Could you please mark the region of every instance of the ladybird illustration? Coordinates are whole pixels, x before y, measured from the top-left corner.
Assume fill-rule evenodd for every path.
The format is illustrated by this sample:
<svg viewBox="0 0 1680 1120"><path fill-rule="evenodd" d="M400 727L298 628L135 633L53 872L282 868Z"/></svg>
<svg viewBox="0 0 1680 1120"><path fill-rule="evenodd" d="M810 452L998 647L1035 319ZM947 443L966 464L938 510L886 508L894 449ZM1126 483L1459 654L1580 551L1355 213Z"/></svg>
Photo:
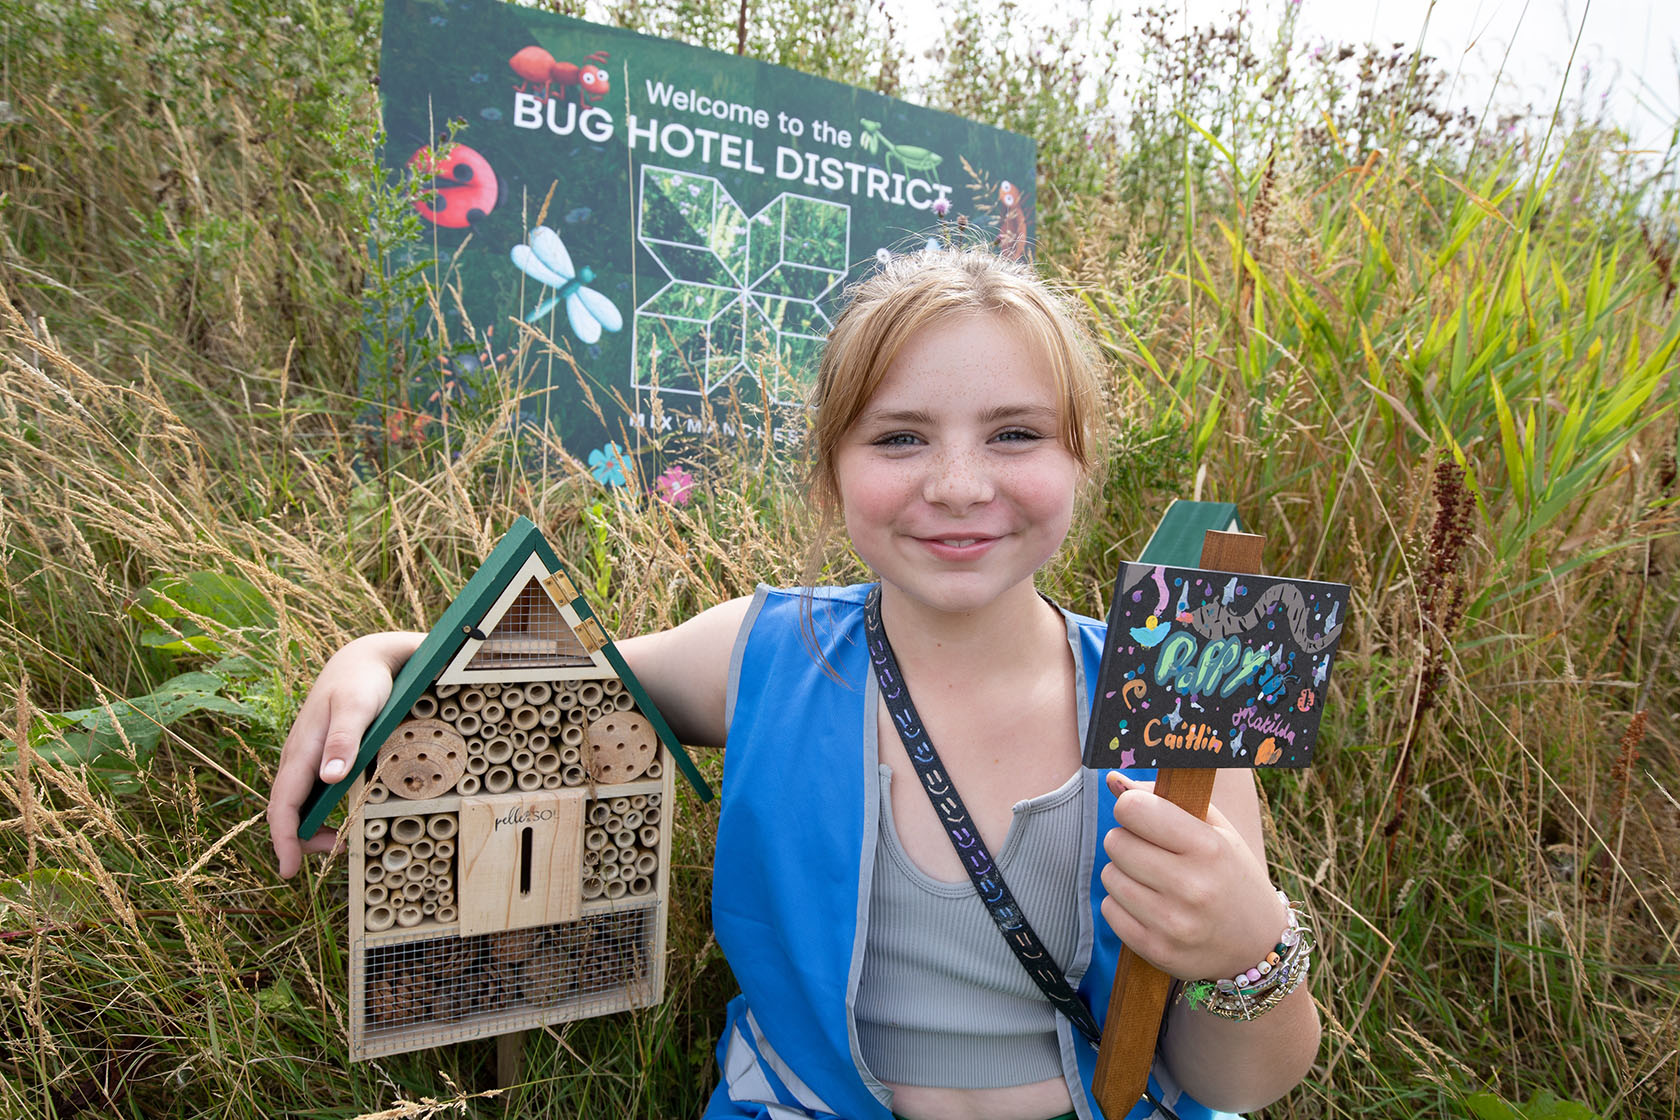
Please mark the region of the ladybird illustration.
<svg viewBox="0 0 1680 1120"><path fill-rule="evenodd" d="M435 148L430 146L419 148L410 159L409 166L422 178L430 177L430 193L416 197L413 204L420 214L439 226L456 229L465 229L483 219L495 206L500 196L497 176L484 156L469 146L459 143L446 143Z"/></svg>
<svg viewBox="0 0 1680 1120"><path fill-rule="evenodd" d="M1310 711L1314 704L1316 699L1315 692L1311 687L1303 688L1298 696L1296 705L1299 711L1304 712Z"/></svg>

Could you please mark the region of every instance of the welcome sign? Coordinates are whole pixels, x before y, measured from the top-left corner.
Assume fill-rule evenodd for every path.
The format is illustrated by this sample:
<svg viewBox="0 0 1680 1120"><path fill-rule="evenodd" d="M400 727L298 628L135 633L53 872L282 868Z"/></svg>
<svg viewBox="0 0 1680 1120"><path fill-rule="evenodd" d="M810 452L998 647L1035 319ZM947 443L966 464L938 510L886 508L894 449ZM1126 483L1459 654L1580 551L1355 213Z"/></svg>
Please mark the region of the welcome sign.
<svg viewBox="0 0 1680 1120"><path fill-rule="evenodd" d="M621 448L655 441L680 449L684 436L781 433L777 412L802 400L846 284L876 266L878 254L917 248L958 220L1011 256L1027 253L1034 226L1034 144L1027 138L782 68L491 0L386 0L381 76L388 169L422 179L415 206L430 228L409 259L437 258L442 287L429 327L461 340L468 322L491 343L467 347L400 389L400 406L421 425L445 414L473 378L497 378L524 397L522 418L598 466L597 477L618 482Z"/></svg>
<svg viewBox="0 0 1680 1120"><path fill-rule="evenodd" d="M1302 767L1309 766L1349 592L1348 585L1125 562L1117 578L1085 753L1086 766L1127 768Z"/></svg>

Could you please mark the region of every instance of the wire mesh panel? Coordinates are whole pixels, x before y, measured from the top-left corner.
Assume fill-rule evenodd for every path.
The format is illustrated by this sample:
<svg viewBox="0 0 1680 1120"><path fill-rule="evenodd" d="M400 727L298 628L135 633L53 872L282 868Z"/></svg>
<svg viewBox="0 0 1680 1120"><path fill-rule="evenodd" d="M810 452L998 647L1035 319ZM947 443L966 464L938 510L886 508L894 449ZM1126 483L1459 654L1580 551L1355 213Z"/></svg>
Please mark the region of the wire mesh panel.
<svg viewBox="0 0 1680 1120"><path fill-rule="evenodd" d="M571 668L593 666L592 658L552 600L534 579L524 587L466 666L467 671L490 671L510 669Z"/></svg>
<svg viewBox="0 0 1680 1120"><path fill-rule="evenodd" d="M594 914L576 922L462 938L451 936L358 947L352 958L352 984L363 996L352 1042L356 1057L368 1057L598 1015L654 1003L660 995L656 955L657 907Z"/></svg>

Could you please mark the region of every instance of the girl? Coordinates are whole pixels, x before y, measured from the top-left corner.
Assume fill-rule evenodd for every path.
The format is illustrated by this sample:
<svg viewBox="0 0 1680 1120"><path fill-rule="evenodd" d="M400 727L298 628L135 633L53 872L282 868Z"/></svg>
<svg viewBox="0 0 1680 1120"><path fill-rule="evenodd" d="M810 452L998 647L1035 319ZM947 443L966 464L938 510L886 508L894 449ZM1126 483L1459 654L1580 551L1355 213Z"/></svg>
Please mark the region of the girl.
<svg viewBox="0 0 1680 1120"><path fill-rule="evenodd" d="M744 993L732 1002L718 1053L722 1076L706 1117L902 1116L911 1120L1041 1120L1102 1115L1089 1092L1096 1050L1035 984L978 895L931 794L954 787L1029 923L1083 1001L1102 1019L1120 943L1184 981L1239 975L1269 954L1290 916L1267 876L1255 787L1247 770L1220 771L1206 822L1153 795L1143 773L1099 775L1080 766L1104 626L1060 610L1036 592L1033 576L1061 547L1089 461L1097 371L1072 314L1023 266L980 250L897 257L855 289L823 352L812 416L813 493L829 524L838 519L878 586L771 590L715 606L674 629L620 642L624 656L684 743L728 746L714 869L713 926ZM1300 1081L1317 1051L1319 1023L1306 985L1298 985L1256 1021L1234 1021L1182 1000L1170 1006L1149 1093L1183 1119L1264 1106ZM303 850L330 850L330 831L299 846L296 814L314 774L339 781L420 634L384 634L355 640L327 663L286 741L268 812L280 873L295 873ZM916 717L940 764L926 785L911 757L923 758ZM893 718L907 691L917 715Z"/></svg>

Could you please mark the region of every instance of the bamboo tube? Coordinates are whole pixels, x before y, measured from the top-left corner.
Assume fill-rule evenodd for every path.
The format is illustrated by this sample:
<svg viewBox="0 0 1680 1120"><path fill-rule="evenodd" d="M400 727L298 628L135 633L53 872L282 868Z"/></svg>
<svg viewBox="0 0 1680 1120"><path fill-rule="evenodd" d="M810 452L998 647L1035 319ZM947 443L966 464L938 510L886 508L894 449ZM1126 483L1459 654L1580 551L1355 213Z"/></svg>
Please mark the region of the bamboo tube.
<svg viewBox="0 0 1680 1120"><path fill-rule="evenodd" d="M620 865L615 861L604 860L599 871L599 876L606 882L616 881L620 876L621 872Z"/></svg>
<svg viewBox="0 0 1680 1120"><path fill-rule="evenodd" d="M469 775L481 775L490 767L490 760L483 753L468 757L466 770Z"/></svg>
<svg viewBox="0 0 1680 1120"><path fill-rule="evenodd" d="M651 875L656 869L658 865L657 856L651 852L644 852L637 857L633 866L638 873L644 875Z"/></svg>
<svg viewBox="0 0 1680 1120"><path fill-rule="evenodd" d="M591 849L586 846L581 857L583 866L587 869L598 867L601 862L601 852L597 849Z"/></svg>
<svg viewBox="0 0 1680 1120"><path fill-rule="evenodd" d="M440 889L439 898L440 906L452 906L455 902L455 894L452 888L447 887Z"/></svg>
<svg viewBox="0 0 1680 1120"><path fill-rule="evenodd" d="M533 766L539 772L545 774L551 774L559 771L561 764L561 757L559 753L554 751L544 751L534 755Z"/></svg>
<svg viewBox="0 0 1680 1120"><path fill-rule="evenodd" d="M599 704L604 693L600 683L593 681L585 681L577 687L577 693L578 703L586 707Z"/></svg>
<svg viewBox="0 0 1680 1120"><path fill-rule="evenodd" d="M657 806L661 804L662 795L658 792L652 792L647 795L647 804L651 807Z"/></svg>
<svg viewBox="0 0 1680 1120"><path fill-rule="evenodd" d="M411 717L415 719L431 719L436 715L438 704L436 697L424 693L415 700L410 712Z"/></svg>
<svg viewBox="0 0 1680 1120"><path fill-rule="evenodd" d="M549 702L553 694L553 687L546 682L534 681L523 684L524 700L526 704L539 707Z"/></svg>
<svg viewBox="0 0 1680 1120"><path fill-rule="evenodd" d="M550 748L551 743L549 735L542 731L533 731L528 734L527 745L532 751L539 754Z"/></svg>
<svg viewBox="0 0 1680 1120"><path fill-rule="evenodd" d="M564 784L563 777L560 773L550 773L541 775L541 785L544 790L553 790L562 788Z"/></svg>
<svg viewBox="0 0 1680 1120"><path fill-rule="evenodd" d="M613 707L617 710L622 711L630 711L634 706L634 701L632 696L627 693L621 693L614 697Z"/></svg>
<svg viewBox="0 0 1680 1120"><path fill-rule="evenodd" d="M389 890L384 884L374 883L366 887L364 891L364 900L370 907L384 904L389 896Z"/></svg>
<svg viewBox="0 0 1680 1120"><path fill-rule="evenodd" d="M498 682L492 682L481 686L483 692L487 699L493 699L500 696L503 690L503 685Z"/></svg>
<svg viewBox="0 0 1680 1120"><path fill-rule="evenodd" d="M577 746L566 746L559 751L560 759L563 765L568 765L581 763L581 748Z"/></svg>
<svg viewBox="0 0 1680 1120"><path fill-rule="evenodd" d="M377 857L381 855L386 846L386 841L382 839L365 840L364 851L364 855L370 857Z"/></svg>
<svg viewBox="0 0 1680 1120"><path fill-rule="evenodd" d="M402 873L409 881L418 882L427 874L427 866L423 863L412 861L403 866Z"/></svg>
<svg viewBox="0 0 1680 1120"><path fill-rule="evenodd" d="M450 905L440 905L435 913L435 917L438 922L445 924L453 924L457 919L457 912L454 906Z"/></svg>
<svg viewBox="0 0 1680 1120"><path fill-rule="evenodd" d="M507 739L499 737L486 742L485 757L493 764L500 764L508 762L513 753L512 744Z"/></svg>
<svg viewBox="0 0 1680 1120"><path fill-rule="evenodd" d="M423 916L430 916L435 914L437 906L434 898L427 900L423 900L421 904L421 908Z"/></svg>
<svg viewBox="0 0 1680 1120"><path fill-rule="evenodd" d="M435 876L427 874L420 882L422 889L422 897L429 895L434 897L437 889L437 881Z"/></svg>
<svg viewBox="0 0 1680 1120"><path fill-rule="evenodd" d="M403 884L400 892L404 901L414 901L419 899L423 893L424 888L422 883L418 880L412 880Z"/></svg>
<svg viewBox="0 0 1680 1120"><path fill-rule="evenodd" d="M592 827L586 830L585 839L585 848L594 851L599 851L607 846L608 840L608 833L600 827Z"/></svg>
<svg viewBox="0 0 1680 1120"><path fill-rule="evenodd" d="M526 694L523 685L504 684L498 698L505 708L511 709L526 703Z"/></svg>
<svg viewBox="0 0 1680 1120"><path fill-rule="evenodd" d="M434 842L425 836L410 845L411 856L416 860L423 861L429 861L434 853Z"/></svg>
<svg viewBox="0 0 1680 1120"><path fill-rule="evenodd" d="M364 918L364 925L368 930L376 932L388 929L394 924L396 917L394 910L388 905L379 905L369 908Z"/></svg>
<svg viewBox="0 0 1680 1120"><path fill-rule="evenodd" d="M577 724L583 724L587 719L585 710L583 707L575 705L564 709L564 718L568 723Z"/></svg>
<svg viewBox="0 0 1680 1120"><path fill-rule="evenodd" d="M506 708L498 701L487 700L480 711L481 718L487 722L496 723L501 721L506 715Z"/></svg>
<svg viewBox="0 0 1680 1120"><path fill-rule="evenodd" d="M610 899L617 899L622 897L628 892L627 884L621 880L610 880L605 882L604 886L606 897Z"/></svg>
<svg viewBox="0 0 1680 1120"><path fill-rule="evenodd" d="M424 824L418 816L403 816L395 819L390 825L390 837L393 842L405 845L410 845L424 835Z"/></svg>
<svg viewBox="0 0 1680 1120"><path fill-rule="evenodd" d="M450 812L431 815L426 822L426 834L435 841L447 840L455 835L458 828L458 817Z"/></svg>
<svg viewBox="0 0 1680 1120"><path fill-rule="evenodd" d="M462 796L475 796L480 792L481 784L480 775L473 773L464 774L457 784L457 789Z"/></svg>
<svg viewBox="0 0 1680 1120"><path fill-rule="evenodd" d="M543 775L533 770L521 770L516 773L515 783L521 791L531 792L541 789L543 785Z"/></svg>
<svg viewBox="0 0 1680 1120"><path fill-rule="evenodd" d="M431 902L435 904L439 893L435 886L426 888L422 895L422 900Z"/></svg>
<svg viewBox="0 0 1680 1120"><path fill-rule="evenodd" d="M462 712L453 723L456 728L463 736L469 736L476 735L482 726L482 719L477 713L469 712Z"/></svg>
<svg viewBox="0 0 1680 1120"><path fill-rule="evenodd" d="M529 744L529 734L526 730L516 727L510 727L504 721L504 732L516 750L527 749Z"/></svg>
<svg viewBox="0 0 1680 1120"><path fill-rule="evenodd" d="M491 794L498 794L507 792L514 785L514 778L512 770L503 764L491 768L483 777L484 788Z"/></svg>
<svg viewBox="0 0 1680 1120"><path fill-rule="evenodd" d="M658 825L662 817L662 813L660 809L657 805L650 805L643 813L643 820L645 825Z"/></svg>
<svg viewBox="0 0 1680 1120"><path fill-rule="evenodd" d="M404 846L391 845L381 854L381 865L389 872L399 872L408 866L411 858L409 850Z"/></svg>
<svg viewBox="0 0 1680 1120"><path fill-rule="evenodd" d="M449 876L453 869L453 863L449 858L435 857L429 861L428 867L434 876L441 877Z"/></svg>
<svg viewBox="0 0 1680 1120"><path fill-rule="evenodd" d="M622 827L636 831L641 826L643 819L643 812L635 808L629 808L621 815Z"/></svg>
<svg viewBox="0 0 1680 1120"><path fill-rule="evenodd" d="M621 815L629 809L630 805L628 796L619 796L611 799L610 804L611 812L616 815Z"/></svg>
<svg viewBox="0 0 1680 1120"><path fill-rule="evenodd" d="M648 804L648 798L646 795L638 794L630 796L630 807L636 811L644 810Z"/></svg>
<svg viewBox="0 0 1680 1120"><path fill-rule="evenodd" d="M510 710L509 717L517 728L528 731L538 726L540 719L540 710L533 706L524 705Z"/></svg>
<svg viewBox="0 0 1680 1120"><path fill-rule="evenodd" d="M601 897L604 892L604 884L600 878L592 876L585 876L582 881L582 897L587 900Z"/></svg>
<svg viewBox="0 0 1680 1120"><path fill-rule="evenodd" d="M595 801L590 804L588 812L589 823L596 825L603 825L607 822L611 815L610 807L602 801Z"/></svg>
<svg viewBox="0 0 1680 1120"><path fill-rule="evenodd" d="M601 825L610 833L617 833L622 830L622 818L616 814L609 814L608 818Z"/></svg>
<svg viewBox="0 0 1680 1120"><path fill-rule="evenodd" d="M624 685L618 678L608 678L600 681L600 686L604 694L609 696L618 694L624 692Z"/></svg>
<svg viewBox="0 0 1680 1120"><path fill-rule="evenodd" d="M366 801L371 804L377 804L385 802L389 796L389 791L382 783L374 782L367 787L366 794Z"/></svg>
<svg viewBox="0 0 1680 1120"><path fill-rule="evenodd" d="M649 764L644 773L644 777L650 779L655 779L662 776L663 768L661 760L656 756Z"/></svg>
<svg viewBox="0 0 1680 1120"><path fill-rule="evenodd" d="M458 701L454 700L440 701L438 711L437 718L453 724L462 716L463 710Z"/></svg>
<svg viewBox="0 0 1680 1120"><path fill-rule="evenodd" d="M638 834L638 839L644 848L652 849L656 847L659 841L659 831L656 826L644 824Z"/></svg>
<svg viewBox="0 0 1680 1120"><path fill-rule="evenodd" d="M483 689L478 687L464 689L459 696L459 704L462 711L480 712L487 701Z"/></svg>
<svg viewBox="0 0 1680 1120"><path fill-rule="evenodd" d="M380 839L385 836L389 825L388 818L371 818L366 821L364 827L364 835L369 839Z"/></svg>
<svg viewBox="0 0 1680 1120"><path fill-rule="evenodd" d="M512 766L517 770L530 770L535 769L535 755L527 749L516 749L512 757Z"/></svg>
<svg viewBox="0 0 1680 1120"><path fill-rule="evenodd" d="M646 875L638 875L631 879L629 885L629 893L634 896L644 895L652 891L652 879Z"/></svg>
<svg viewBox="0 0 1680 1120"><path fill-rule="evenodd" d="M397 911L396 920L398 925L405 928L410 928L419 924L424 916L421 910L417 905L406 905Z"/></svg>
<svg viewBox="0 0 1680 1120"><path fill-rule="evenodd" d="M600 718L605 714L605 709L599 704L589 705L584 708L585 716L585 722L593 722Z"/></svg>
<svg viewBox="0 0 1680 1120"><path fill-rule="evenodd" d="M560 708L552 703L541 707L539 711L539 723L546 727L554 727L561 723L563 718Z"/></svg>
<svg viewBox="0 0 1680 1120"><path fill-rule="evenodd" d="M586 774L581 765L574 764L565 767L562 775L563 785L570 787L585 785Z"/></svg>
<svg viewBox="0 0 1680 1120"><path fill-rule="evenodd" d="M382 864L377 862L367 862L364 867L364 881L369 884L379 884L385 877L386 871Z"/></svg>
<svg viewBox="0 0 1680 1120"><path fill-rule="evenodd" d="M433 686L432 690L440 700L454 696L461 690L461 685L453 683L438 683Z"/></svg>
<svg viewBox="0 0 1680 1120"><path fill-rule="evenodd" d="M437 842L435 848L435 856L438 858L449 859L453 857L455 853L455 841L452 839L445 839Z"/></svg>
<svg viewBox="0 0 1680 1120"><path fill-rule="evenodd" d="M633 849L636 842L636 834L628 829L619 829L613 833L613 840L616 846L622 849Z"/></svg>
<svg viewBox="0 0 1680 1120"><path fill-rule="evenodd" d="M563 744L575 750L580 749L586 734L582 723L572 723L567 725L560 731L560 737Z"/></svg>

